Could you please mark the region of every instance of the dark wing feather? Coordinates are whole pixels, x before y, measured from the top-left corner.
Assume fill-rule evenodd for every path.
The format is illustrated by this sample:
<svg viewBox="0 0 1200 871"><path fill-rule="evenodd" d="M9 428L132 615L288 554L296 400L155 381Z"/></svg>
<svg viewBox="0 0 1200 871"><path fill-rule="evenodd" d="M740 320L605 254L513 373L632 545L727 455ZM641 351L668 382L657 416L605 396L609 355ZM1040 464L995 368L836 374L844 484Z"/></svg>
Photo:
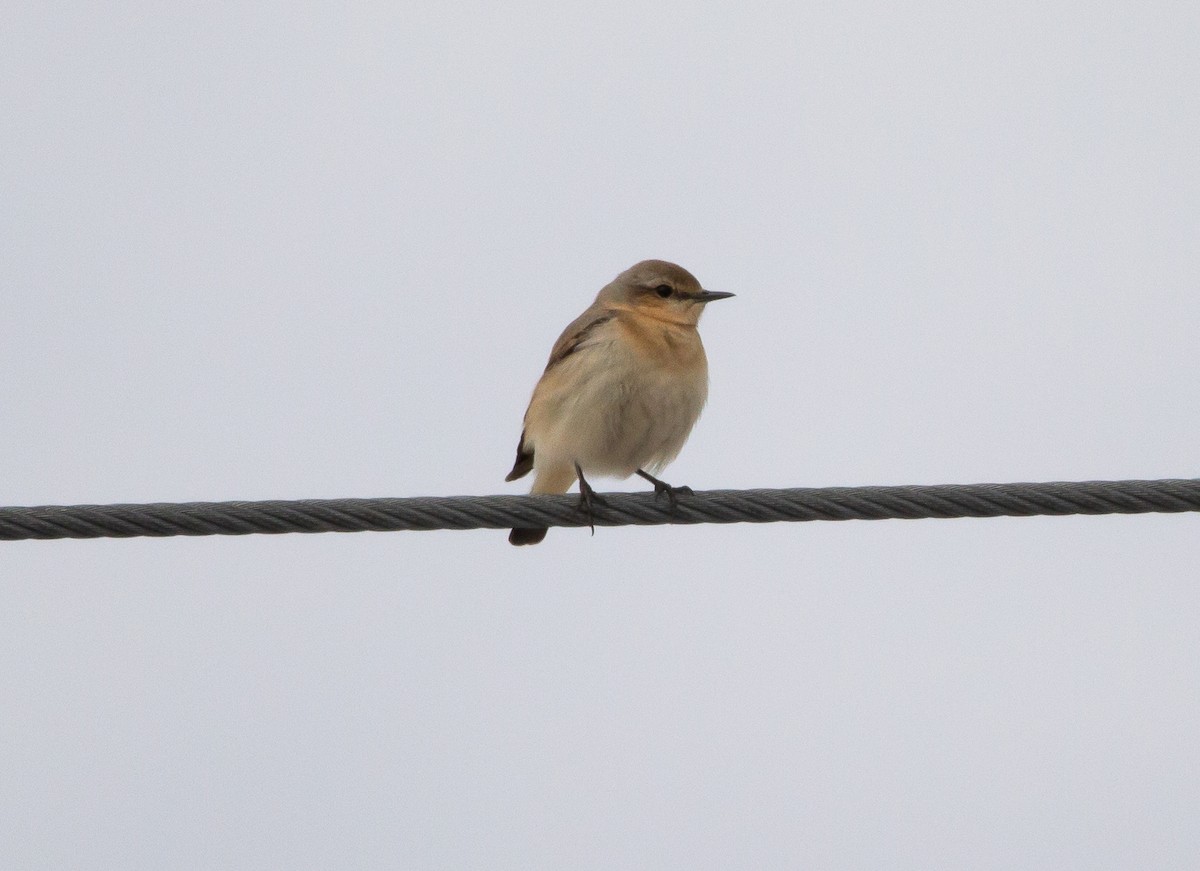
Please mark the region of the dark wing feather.
<svg viewBox="0 0 1200 871"><path fill-rule="evenodd" d="M545 371L548 371L580 348L587 340L595 329L611 320L616 316L614 312L592 307L569 325L554 345ZM508 483L524 476L533 468L534 452L531 446L526 446L524 430L518 443L514 466L505 479Z"/></svg>
<svg viewBox="0 0 1200 871"><path fill-rule="evenodd" d="M523 431L518 443L516 457L514 465L512 469L505 479L506 483L519 479L528 473L533 467L533 463L534 455L532 450L525 447L525 433Z"/></svg>
<svg viewBox="0 0 1200 871"><path fill-rule="evenodd" d="M560 337L553 349L546 367L547 371L580 348L596 328L614 319L616 315L611 311L599 311L589 310L569 326Z"/></svg>

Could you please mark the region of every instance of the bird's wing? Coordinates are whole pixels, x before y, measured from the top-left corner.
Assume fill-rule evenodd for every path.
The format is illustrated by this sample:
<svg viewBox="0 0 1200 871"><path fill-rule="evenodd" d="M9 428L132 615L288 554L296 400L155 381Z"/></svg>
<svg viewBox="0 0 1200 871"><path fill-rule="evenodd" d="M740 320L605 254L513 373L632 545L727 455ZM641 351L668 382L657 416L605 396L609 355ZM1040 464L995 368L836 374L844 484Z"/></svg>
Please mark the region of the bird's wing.
<svg viewBox="0 0 1200 871"><path fill-rule="evenodd" d="M569 356L584 346L595 330L615 317L615 312L593 305L567 327L556 342L551 352L543 377ZM523 431L517 447L516 458L512 469L505 479L508 483L518 479L532 471L534 460L534 447L526 443L526 433Z"/></svg>
<svg viewBox="0 0 1200 871"><path fill-rule="evenodd" d="M586 311L566 328L554 345L546 367L545 372L549 371L567 357L582 347L597 328L615 318L615 312L593 306Z"/></svg>
<svg viewBox="0 0 1200 871"><path fill-rule="evenodd" d="M516 460L512 469L505 479L506 483L519 479L528 473L533 467L533 462L534 454L532 448L528 448L525 443L525 432L523 430L517 446Z"/></svg>

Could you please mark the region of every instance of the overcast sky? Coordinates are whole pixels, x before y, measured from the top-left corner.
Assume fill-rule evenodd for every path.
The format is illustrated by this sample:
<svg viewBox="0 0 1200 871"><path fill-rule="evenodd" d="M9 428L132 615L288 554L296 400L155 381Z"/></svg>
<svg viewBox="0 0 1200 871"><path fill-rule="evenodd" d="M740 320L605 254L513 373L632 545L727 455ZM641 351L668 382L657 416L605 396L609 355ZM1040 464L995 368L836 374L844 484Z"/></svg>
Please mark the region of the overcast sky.
<svg viewBox="0 0 1200 871"><path fill-rule="evenodd" d="M694 489L1200 476L1200 96L1200 6L1195 1L451 5L446 3L16 4L0 32L0 505L520 493L528 483L504 484L529 394L557 334L617 272L646 257L671 259L737 299L712 307L701 324L711 366L710 407L665 479ZM540 547L512 549L500 531L0 543L0 867L16 869L530 868L1195 868L1200 861L1200 587L1198 515L553 530Z"/></svg>

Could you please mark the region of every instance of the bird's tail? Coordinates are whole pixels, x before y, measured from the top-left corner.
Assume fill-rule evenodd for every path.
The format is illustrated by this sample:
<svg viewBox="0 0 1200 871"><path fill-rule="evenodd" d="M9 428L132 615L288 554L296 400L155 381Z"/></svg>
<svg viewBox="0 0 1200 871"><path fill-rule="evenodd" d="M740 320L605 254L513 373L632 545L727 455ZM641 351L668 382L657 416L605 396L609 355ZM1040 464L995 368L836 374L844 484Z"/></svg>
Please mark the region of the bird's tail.
<svg viewBox="0 0 1200 871"><path fill-rule="evenodd" d="M508 540L511 544L516 546L531 545L539 543L544 539L549 529L544 527L538 528L523 528L519 527L511 529Z"/></svg>
<svg viewBox="0 0 1200 871"><path fill-rule="evenodd" d="M535 479L531 489L531 494L564 494L577 479L573 468L567 467L563 469L541 470L535 472ZM548 531L547 527L519 527L511 530L508 539L511 544L517 546L538 544L544 539Z"/></svg>

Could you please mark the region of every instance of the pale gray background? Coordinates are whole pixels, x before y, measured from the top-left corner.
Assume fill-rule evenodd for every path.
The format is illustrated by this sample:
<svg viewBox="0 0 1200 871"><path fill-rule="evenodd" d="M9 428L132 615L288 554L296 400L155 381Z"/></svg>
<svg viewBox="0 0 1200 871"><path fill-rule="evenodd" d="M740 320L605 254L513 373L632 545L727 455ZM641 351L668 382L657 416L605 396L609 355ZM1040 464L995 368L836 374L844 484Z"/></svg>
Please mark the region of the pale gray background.
<svg viewBox="0 0 1200 871"><path fill-rule="evenodd" d="M557 333L615 273L643 257L671 258L738 299L713 306L702 325L712 367L711 406L666 479L698 488L1198 476L1197 337L1200 333L1200 4L1090 1L1073 3L468 5L439 3L27 4L5 9L2 43L0 504L523 492L504 484L528 395ZM540 548L513 550L498 531L0 544L0 867L16 869L519 868L1194 868L1200 859L1200 652L1197 515L554 531Z"/></svg>

